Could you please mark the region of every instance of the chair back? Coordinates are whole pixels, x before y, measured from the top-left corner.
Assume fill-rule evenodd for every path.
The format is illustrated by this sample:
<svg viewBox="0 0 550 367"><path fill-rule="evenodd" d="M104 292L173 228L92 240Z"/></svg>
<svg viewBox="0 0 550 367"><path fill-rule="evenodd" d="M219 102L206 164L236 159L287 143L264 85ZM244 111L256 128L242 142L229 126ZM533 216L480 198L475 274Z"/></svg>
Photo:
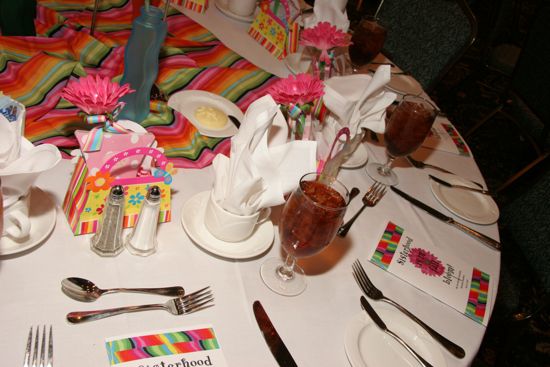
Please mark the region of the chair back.
<svg viewBox="0 0 550 367"><path fill-rule="evenodd" d="M474 41L477 31L477 23L473 14L464 0L384 0L378 16L388 29L387 38L382 52L404 70L411 73L429 94L438 82Z"/></svg>

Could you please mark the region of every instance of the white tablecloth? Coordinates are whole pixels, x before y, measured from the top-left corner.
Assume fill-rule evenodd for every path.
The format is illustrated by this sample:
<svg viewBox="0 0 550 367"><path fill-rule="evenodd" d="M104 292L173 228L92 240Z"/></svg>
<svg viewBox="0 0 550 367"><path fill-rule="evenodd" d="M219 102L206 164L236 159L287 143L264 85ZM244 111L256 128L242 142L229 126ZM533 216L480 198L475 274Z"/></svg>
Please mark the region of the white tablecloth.
<svg viewBox="0 0 550 367"><path fill-rule="evenodd" d="M253 300L260 300L299 366L349 366L344 347L344 339L347 323L358 313L362 312L359 302L361 293L351 274L351 265L357 257L361 260L373 282L383 288L385 294L405 307L466 350L466 358L459 360L442 350L448 366L468 366L476 354L485 332L485 327L368 262L377 235L372 231L389 218L427 230L443 251L451 253L465 261L480 263L498 284L500 254L484 246L479 242L413 207L391 192L375 207L364 212L345 239L338 238L325 250L316 256L299 261L307 273L308 287L304 293L296 297L283 297L272 292L263 284L259 274L260 265L268 258L282 256L277 234L267 253L254 259L239 261L212 256L192 242L183 229L180 221L183 204L195 194L210 189L214 177L211 167L200 170L180 170L173 183L172 222L159 225L159 252L147 258L133 256L126 251L114 258L101 258L89 249L89 236L73 236L60 207L73 168L69 161L64 161L54 169L40 177L36 185L49 194L58 206L56 227L46 242L24 253L0 259L0 350L4 366L22 365L25 344L30 325L53 324L55 344L55 366L99 367L109 365L103 340L108 337L211 323L216 331L219 343L230 366L277 366L257 326L252 310ZM215 296L215 306L204 311L186 316L174 316L163 310L129 314L78 325L69 324L64 318L68 312L165 301L163 297L137 294L109 294L92 304L79 303L63 295L60 286L61 279L72 276L88 278L102 287L146 287L182 285L188 292L210 284ZM431 193L426 171L415 169L398 159L395 170L400 179L400 188L435 208L445 211ZM473 159L447 153L422 150L431 163L442 165L467 178L483 181ZM349 187L358 186L363 194L372 183L363 168L341 171L340 177ZM384 147L368 144L370 160L380 161L384 159ZM494 238L498 238L497 226L470 226ZM358 198L349 205L347 219L360 208L361 202ZM280 208L274 208L271 219L276 224ZM371 302L376 309L392 307L379 302ZM217 10L212 6L209 12Z"/></svg>

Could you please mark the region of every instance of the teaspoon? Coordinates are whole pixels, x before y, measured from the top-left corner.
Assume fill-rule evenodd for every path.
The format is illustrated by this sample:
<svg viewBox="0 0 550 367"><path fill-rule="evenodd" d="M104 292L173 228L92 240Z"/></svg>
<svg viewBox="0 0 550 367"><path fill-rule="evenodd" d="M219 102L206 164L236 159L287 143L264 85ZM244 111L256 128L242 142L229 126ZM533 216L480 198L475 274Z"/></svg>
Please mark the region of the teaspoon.
<svg viewBox="0 0 550 367"><path fill-rule="evenodd" d="M353 187L350 192L349 195L349 199L348 204L349 206L349 202L350 202L358 195L360 191L357 187Z"/></svg>
<svg viewBox="0 0 550 367"><path fill-rule="evenodd" d="M70 277L62 280L61 285L62 291L69 297L82 302L92 302L96 300L104 294L120 292L149 293L173 297L181 297L186 293L181 286L157 288L123 288L101 289L96 286L93 282L79 277Z"/></svg>

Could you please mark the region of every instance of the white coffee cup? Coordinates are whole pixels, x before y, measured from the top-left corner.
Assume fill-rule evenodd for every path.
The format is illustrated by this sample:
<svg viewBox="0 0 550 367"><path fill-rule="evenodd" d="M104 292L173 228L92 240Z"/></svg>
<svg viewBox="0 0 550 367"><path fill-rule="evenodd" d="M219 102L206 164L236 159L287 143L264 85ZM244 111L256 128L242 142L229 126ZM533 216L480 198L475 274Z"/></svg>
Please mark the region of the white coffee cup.
<svg viewBox="0 0 550 367"><path fill-rule="evenodd" d="M29 235L31 228L31 223L29 215L30 197L30 193L16 201L8 207L4 207L3 230L2 236L9 236L16 240L23 239Z"/></svg>
<svg viewBox="0 0 550 367"><path fill-rule="evenodd" d="M254 12L257 4L256 0L229 0L228 5L229 11L237 15L245 17L251 16Z"/></svg>
<svg viewBox="0 0 550 367"><path fill-rule="evenodd" d="M268 207L251 215L239 215L231 213L220 206L213 197L211 192L207 203L204 221L206 227L211 234L220 240L228 242L236 242L243 241L251 235L257 225L268 219L270 211Z"/></svg>

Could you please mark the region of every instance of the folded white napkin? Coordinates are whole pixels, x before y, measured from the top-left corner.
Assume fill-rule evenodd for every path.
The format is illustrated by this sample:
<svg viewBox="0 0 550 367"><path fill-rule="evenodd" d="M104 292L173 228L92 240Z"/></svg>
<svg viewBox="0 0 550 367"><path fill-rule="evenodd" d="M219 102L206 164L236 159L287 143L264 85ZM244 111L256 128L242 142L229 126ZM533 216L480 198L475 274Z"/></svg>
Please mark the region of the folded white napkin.
<svg viewBox="0 0 550 367"><path fill-rule="evenodd" d="M61 155L57 147L51 144L44 144L35 146L24 137L20 137L20 144L21 148L20 155L13 161L5 167L0 169L0 178L2 182L2 192L4 199L4 208L10 205L21 197L26 195L38 177L41 173L54 167L61 159Z"/></svg>
<svg viewBox="0 0 550 367"><path fill-rule="evenodd" d="M386 108L393 103L397 96L394 92L385 91L384 87L391 79L390 65L381 65L372 77L368 75L358 74L331 78L325 81L325 94L322 101L331 113L325 120L321 131L317 133L316 138L319 142L319 159L324 159L338 131L344 127L349 127L352 139L362 128L367 128L377 133L383 133L385 129Z"/></svg>
<svg viewBox="0 0 550 367"><path fill-rule="evenodd" d="M316 0L314 6L314 11L313 15L304 19L304 27L307 28L314 27L317 23L325 21L330 23L345 32L348 30L350 23L347 15L346 8L347 0Z"/></svg>
<svg viewBox="0 0 550 367"><path fill-rule="evenodd" d="M19 157L20 153L20 139L23 133L24 126L25 108L23 105L5 95L0 93L0 169L5 167Z"/></svg>
<svg viewBox="0 0 550 367"><path fill-rule="evenodd" d="M284 203L284 194L293 190L297 185L301 176L306 173L314 171L316 166L316 143L312 141L295 141L286 143L286 122L280 111L278 106L269 94L252 103L246 112L238 133L232 137L231 143L230 158L220 154L213 159L213 165L215 176L213 188L213 197L225 210L238 215L250 215L264 208Z"/></svg>

